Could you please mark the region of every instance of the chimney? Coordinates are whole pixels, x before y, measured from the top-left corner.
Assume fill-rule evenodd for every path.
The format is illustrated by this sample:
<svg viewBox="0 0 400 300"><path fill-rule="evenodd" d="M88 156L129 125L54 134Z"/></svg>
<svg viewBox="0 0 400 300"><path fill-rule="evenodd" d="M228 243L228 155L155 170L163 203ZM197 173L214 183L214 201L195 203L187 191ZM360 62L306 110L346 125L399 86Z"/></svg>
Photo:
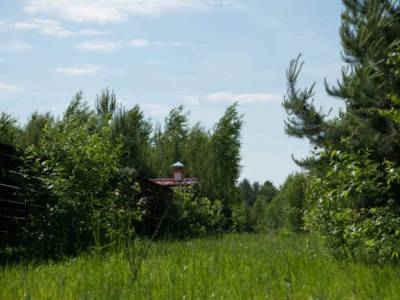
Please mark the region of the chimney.
<svg viewBox="0 0 400 300"><path fill-rule="evenodd" d="M172 177L174 181L178 181L179 182L183 181L184 177L184 166L182 163L178 162L177 162L172 165Z"/></svg>

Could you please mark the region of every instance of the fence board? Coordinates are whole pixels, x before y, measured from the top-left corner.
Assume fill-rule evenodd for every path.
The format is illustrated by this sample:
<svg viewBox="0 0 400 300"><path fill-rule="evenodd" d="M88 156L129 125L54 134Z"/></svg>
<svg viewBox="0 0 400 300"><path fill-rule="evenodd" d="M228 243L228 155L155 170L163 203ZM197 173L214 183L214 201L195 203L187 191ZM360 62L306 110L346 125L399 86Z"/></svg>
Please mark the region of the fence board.
<svg viewBox="0 0 400 300"><path fill-rule="evenodd" d="M8 145L0 143L0 246L10 246L17 245L21 242L19 233L20 225L23 225L34 216L39 216L44 207L37 203L45 203L49 196L48 192L41 183L40 179L33 176L24 176L18 172L23 162L21 152ZM35 218L35 222L41 222L41 220Z"/></svg>

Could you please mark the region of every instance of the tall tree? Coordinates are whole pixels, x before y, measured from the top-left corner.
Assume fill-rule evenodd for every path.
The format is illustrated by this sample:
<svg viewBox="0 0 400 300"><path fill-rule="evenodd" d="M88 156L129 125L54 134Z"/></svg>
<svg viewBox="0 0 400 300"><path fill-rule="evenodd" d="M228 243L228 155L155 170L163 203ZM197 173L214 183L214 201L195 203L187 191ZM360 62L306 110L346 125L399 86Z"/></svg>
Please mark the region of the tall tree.
<svg viewBox="0 0 400 300"><path fill-rule="evenodd" d="M42 113L34 112L30 117L27 123L23 129L22 137L20 141L24 147L31 146L37 146L41 138L46 127L50 125L54 121L54 117L52 116L50 112Z"/></svg>
<svg viewBox="0 0 400 300"><path fill-rule="evenodd" d="M125 167L128 167L135 171L137 176L148 176L153 175L153 173L149 159L150 149L150 136L152 129L152 127L149 121L145 120L143 112L137 104L134 107L126 111L125 108L121 107L115 112L112 121L112 128L114 139L122 138L123 144L123 152L121 164ZM106 111L110 111L108 108Z"/></svg>
<svg viewBox="0 0 400 300"><path fill-rule="evenodd" d="M14 118L10 115L4 112L0 112L0 142L8 144L15 145L16 144L18 135L20 130L18 127L16 119Z"/></svg>
<svg viewBox="0 0 400 300"><path fill-rule="evenodd" d="M260 188L258 193L258 197L262 197L264 200L264 201L268 203L271 202L278 192L277 188L276 188L272 182L267 180L264 183Z"/></svg>
<svg viewBox="0 0 400 300"><path fill-rule="evenodd" d="M313 101L314 93L314 83L310 88L301 89L297 88L298 78L303 64L299 58L291 62L290 66L287 72L288 82L288 92L283 104L289 115L286 125L286 132L290 135L302 138L307 138L316 150L330 148L343 149L343 139L347 140L347 148L354 150L365 148L373 149L378 157L386 157L400 163L400 132L398 124L380 113L381 110L389 110L396 105L391 101L390 95L400 95L400 83L395 74L396 70L387 63L397 48L400 36L400 5L397 1L385 0L343 0L344 8L340 33L343 49L343 59L347 66L342 72L342 77L336 87L330 87L326 82L326 89L328 94L344 101L345 110L336 117L329 119L321 110L316 108ZM312 166L315 159L302 161L303 165Z"/></svg>
<svg viewBox="0 0 400 300"><path fill-rule="evenodd" d="M286 132L290 135L302 138L307 138L314 147L314 156L299 163L304 166L317 171L309 182L307 189L308 209L307 224L327 236L330 246L337 253L367 260L380 261L398 259L398 237L395 230L400 222L398 198L400 189L399 169L400 161L400 126L397 112L400 106L400 88L399 65L396 61L399 52L400 36L400 2L389 0L343 0L344 8L340 33L343 49L342 54L343 60L347 67L343 69L341 79L334 88L325 83L327 94L343 101L345 108L338 116L330 119L313 105L314 86L302 90L297 88L297 83L302 64L299 58L291 62L287 73L288 81L288 93L283 104L289 115L286 125ZM299 228L302 222L301 215L295 213L291 217L295 227ZM299 207L299 212L305 209Z"/></svg>
<svg viewBox="0 0 400 300"><path fill-rule="evenodd" d="M171 110L165 119L163 128L160 126L156 127L152 141L153 147L153 157L154 167L157 171L157 176L166 176L170 175L171 164L176 161L181 161L185 163L184 159L183 159L186 140L189 130L188 119L188 113L184 111L184 106L180 106Z"/></svg>
<svg viewBox="0 0 400 300"><path fill-rule="evenodd" d="M255 195L253 187L249 181L249 180L245 178L240 182L238 186L239 192L240 201L245 203L248 207L252 207L255 201Z"/></svg>
<svg viewBox="0 0 400 300"><path fill-rule="evenodd" d="M243 123L243 116L238 113L238 103L236 102L226 109L225 113L215 126L211 141L211 150L213 154L213 162L212 166L213 174L213 194L216 198L220 198L226 201L232 201L236 198L235 194L236 190L235 186L239 177L241 168L240 165L241 130Z"/></svg>
<svg viewBox="0 0 400 300"><path fill-rule="evenodd" d="M117 101L116 96L114 91L110 91L109 89L101 90L101 94L97 96L96 104L96 108L97 114L102 115L108 115L106 114L112 115L116 112L117 108Z"/></svg>
<svg viewBox="0 0 400 300"><path fill-rule="evenodd" d="M186 162L187 168L186 167L187 176L192 176L200 178L201 182L205 178L212 176L209 172L211 167L210 142L210 134L199 123L189 129L187 136L184 148L183 159Z"/></svg>

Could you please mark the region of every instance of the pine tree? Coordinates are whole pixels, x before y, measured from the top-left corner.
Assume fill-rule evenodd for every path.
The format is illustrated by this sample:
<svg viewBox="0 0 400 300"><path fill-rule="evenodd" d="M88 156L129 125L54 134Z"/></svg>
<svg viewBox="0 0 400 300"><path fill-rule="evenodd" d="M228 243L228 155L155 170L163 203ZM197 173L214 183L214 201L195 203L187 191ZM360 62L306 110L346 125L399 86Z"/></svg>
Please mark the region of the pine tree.
<svg viewBox="0 0 400 300"><path fill-rule="evenodd" d="M343 49L342 55L347 67L343 69L341 78L336 87L331 87L325 83L328 94L344 101L345 109L336 118L330 118L314 105L314 83L310 88L301 89L297 88L298 78L303 64L299 57L292 61L287 72L288 84L288 92L283 104L289 115L286 125L286 131L289 135L301 138L307 138L317 152L328 148L354 150L367 148L373 149L377 157L384 157L400 163L400 134L399 125L379 111L392 109L396 104L391 101L391 95L400 95L400 86L398 78L394 75L396 70L388 63L388 59L397 51L400 37L400 5L396 2L389 0L343 0L344 8L340 33ZM301 165L312 168L321 163L315 157L299 162ZM342 143L345 138L347 141L346 146Z"/></svg>

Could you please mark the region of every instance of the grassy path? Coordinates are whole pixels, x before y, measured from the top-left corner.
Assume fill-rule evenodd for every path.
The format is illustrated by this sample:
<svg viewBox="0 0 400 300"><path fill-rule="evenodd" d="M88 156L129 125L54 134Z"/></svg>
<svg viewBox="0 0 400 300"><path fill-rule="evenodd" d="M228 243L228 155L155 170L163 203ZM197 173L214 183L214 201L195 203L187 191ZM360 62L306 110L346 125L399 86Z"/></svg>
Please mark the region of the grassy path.
<svg viewBox="0 0 400 300"><path fill-rule="evenodd" d="M151 249L147 258L143 263L138 280L132 284L130 282L131 274L128 262L122 254L114 254L104 257L93 255L83 256L60 263L47 265L7 267L0 271L0 299L175 299L400 299L400 268L388 266L371 266L337 261L331 258L317 239L305 236L237 235L228 235L221 239L205 239L183 242L157 242Z"/></svg>

